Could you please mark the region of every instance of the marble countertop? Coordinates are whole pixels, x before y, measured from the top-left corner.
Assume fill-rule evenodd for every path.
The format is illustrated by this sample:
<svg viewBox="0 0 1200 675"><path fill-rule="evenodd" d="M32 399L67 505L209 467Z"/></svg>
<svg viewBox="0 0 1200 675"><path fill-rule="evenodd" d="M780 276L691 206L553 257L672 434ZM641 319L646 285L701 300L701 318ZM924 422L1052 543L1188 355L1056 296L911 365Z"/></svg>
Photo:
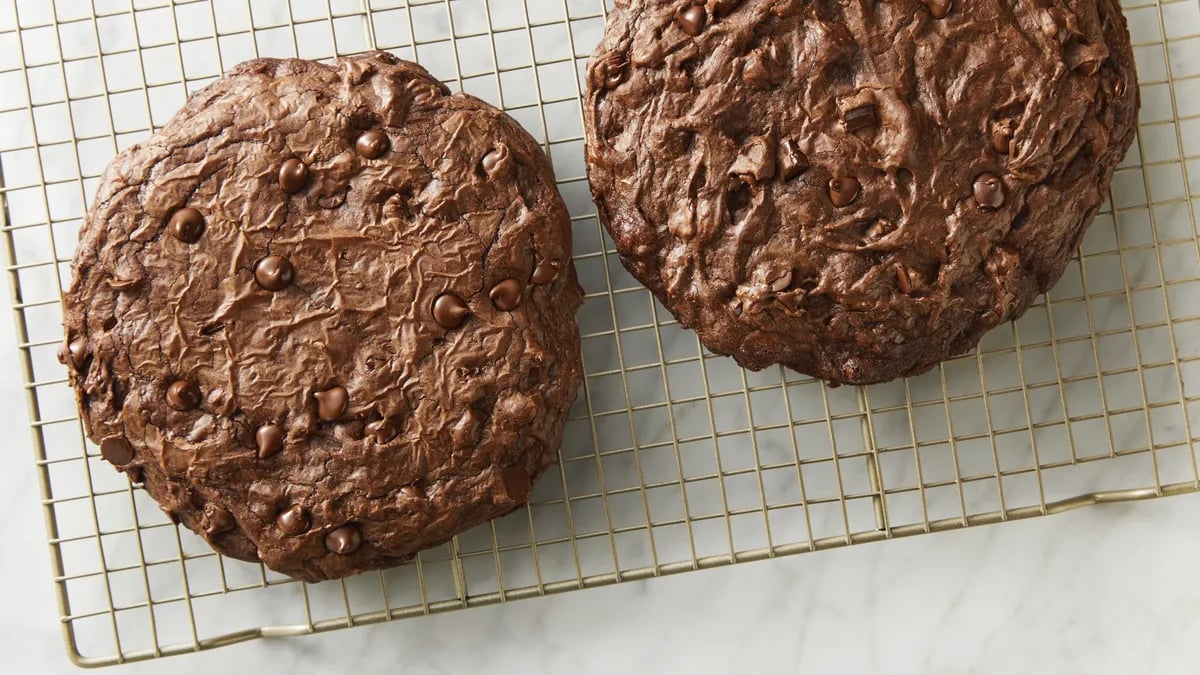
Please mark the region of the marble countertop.
<svg viewBox="0 0 1200 675"><path fill-rule="evenodd" d="M1200 658L1200 496L1185 496L1144 503L1094 507L1058 516L817 553L306 637L257 641L161 661L121 666L117 672L230 673L363 672L445 673L770 672L921 673L1194 673ZM70 672L57 617L9 312L0 320L0 424L9 431L6 471L0 472L0 542L0 641L9 673Z"/></svg>

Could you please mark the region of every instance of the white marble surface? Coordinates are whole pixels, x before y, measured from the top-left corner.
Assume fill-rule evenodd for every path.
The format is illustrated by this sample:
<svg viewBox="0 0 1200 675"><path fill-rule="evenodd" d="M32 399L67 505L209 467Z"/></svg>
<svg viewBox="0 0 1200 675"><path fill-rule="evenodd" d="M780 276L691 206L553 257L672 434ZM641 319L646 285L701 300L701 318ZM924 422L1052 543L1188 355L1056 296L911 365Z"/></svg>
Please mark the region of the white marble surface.
<svg viewBox="0 0 1200 675"><path fill-rule="evenodd" d="M367 672L442 673L501 672L546 673L672 672L955 673L1196 673L1200 648L1200 497L1189 496L1131 505L1097 507L1048 518L807 555L314 636L255 642L161 661L120 666L120 672L228 673ZM5 471L0 472L0 599L0 649L5 655L5 673L70 672L57 621L47 553L8 311L0 317L0 422L7 431Z"/></svg>

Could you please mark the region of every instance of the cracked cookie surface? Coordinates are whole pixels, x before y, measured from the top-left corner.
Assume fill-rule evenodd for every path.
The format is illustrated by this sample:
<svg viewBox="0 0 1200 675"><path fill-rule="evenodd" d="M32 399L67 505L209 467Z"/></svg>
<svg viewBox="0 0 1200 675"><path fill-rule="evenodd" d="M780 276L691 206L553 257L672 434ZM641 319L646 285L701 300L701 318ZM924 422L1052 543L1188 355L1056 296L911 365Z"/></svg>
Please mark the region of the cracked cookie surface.
<svg viewBox="0 0 1200 675"><path fill-rule="evenodd" d="M528 501L534 480L553 462L582 375L575 313L583 300L571 260L570 223L547 160L535 142L507 115L468 95L454 95L417 65L377 52L324 64L292 59L247 61L195 95L157 135L124 151L109 165L81 233L65 310L63 355L88 433L108 460L143 485L171 517L204 536L217 551L306 580L326 579L391 565Z"/></svg>
<svg viewBox="0 0 1200 675"><path fill-rule="evenodd" d="M985 330L1021 316L1036 296L1057 282L1107 193L1112 174L1134 138L1138 91L1127 27L1117 0L618 0L589 67L585 116L588 174L597 206L626 267L711 349L755 370L780 363L834 383L872 383L920 373L975 346Z"/></svg>

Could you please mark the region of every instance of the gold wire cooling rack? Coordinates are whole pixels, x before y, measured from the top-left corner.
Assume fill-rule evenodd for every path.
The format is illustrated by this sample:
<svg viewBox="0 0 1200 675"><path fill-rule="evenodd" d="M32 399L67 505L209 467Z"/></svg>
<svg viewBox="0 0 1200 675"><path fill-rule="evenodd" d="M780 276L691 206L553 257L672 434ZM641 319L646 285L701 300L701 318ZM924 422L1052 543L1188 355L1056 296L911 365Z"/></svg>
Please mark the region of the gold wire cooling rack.
<svg viewBox="0 0 1200 675"><path fill-rule="evenodd" d="M945 363L929 375L879 386L832 389L781 368L754 374L707 352L623 270L595 215L584 177L580 90L585 60L604 29L604 0L17 0L0 9L0 223L63 633L72 659L82 666L105 665L201 650L259 637L297 635L841 546L1044 515L1099 502L1133 500L1200 491L1196 430L1200 430L1200 253L1196 213L1200 190L1200 8L1195 1L1123 1L1135 43L1144 102L1137 144L1114 178L1110 208L1100 215L1062 282L1021 320L987 335L977 352ZM397 569L314 585L299 583L258 566L219 557L195 536L172 525L151 501L103 462L83 434L56 352L60 339L60 297L85 205L104 166L116 152L161 126L188 95L237 62L257 56L333 57L379 47L420 62L451 85L506 108L540 140L552 158L572 214L577 268L588 295L580 316L587 383L569 423L558 467L538 484L528 508L469 532Z"/></svg>

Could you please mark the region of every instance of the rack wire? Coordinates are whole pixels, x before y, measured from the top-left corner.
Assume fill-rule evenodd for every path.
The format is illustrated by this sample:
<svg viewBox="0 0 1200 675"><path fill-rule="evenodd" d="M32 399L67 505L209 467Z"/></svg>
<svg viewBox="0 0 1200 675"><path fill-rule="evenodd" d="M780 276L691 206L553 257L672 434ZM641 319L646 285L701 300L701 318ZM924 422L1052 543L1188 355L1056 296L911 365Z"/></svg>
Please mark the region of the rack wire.
<svg viewBox="0 0 1200 675"><path fill-rule="evenodd" d="M1199 492L1200 370L1200 8L1194 0L1123 1L1136 48L1143 104L1136 145L1113 180L1110 204L1098 217L1063 280L1020 321L989 333L975 353L948 361L926 376L871 387L833 389L782 368L753 373L708 352L625 272L597 219L584 176L580 89L587 56L604 31L605 0L18 0L0 9L0 225L63 634L72 660L83 666L99 666L203 650L261 637L299 635L849 545L1040 516L1092 504ZM326 59L376 48L418 61L452 86L507 109L537 138L550 155L572 215L576 265L588 295L580 316L586 377L556 468L537 485L529 507L462 535L399 568L311 586L212 552L200 539L170 523L152 501L99 459L96 447L86 440L56 352L60 340L61 298L79 225L100 173L117 150L150 135L193 93L236 62L262 55Z"/></svg>

